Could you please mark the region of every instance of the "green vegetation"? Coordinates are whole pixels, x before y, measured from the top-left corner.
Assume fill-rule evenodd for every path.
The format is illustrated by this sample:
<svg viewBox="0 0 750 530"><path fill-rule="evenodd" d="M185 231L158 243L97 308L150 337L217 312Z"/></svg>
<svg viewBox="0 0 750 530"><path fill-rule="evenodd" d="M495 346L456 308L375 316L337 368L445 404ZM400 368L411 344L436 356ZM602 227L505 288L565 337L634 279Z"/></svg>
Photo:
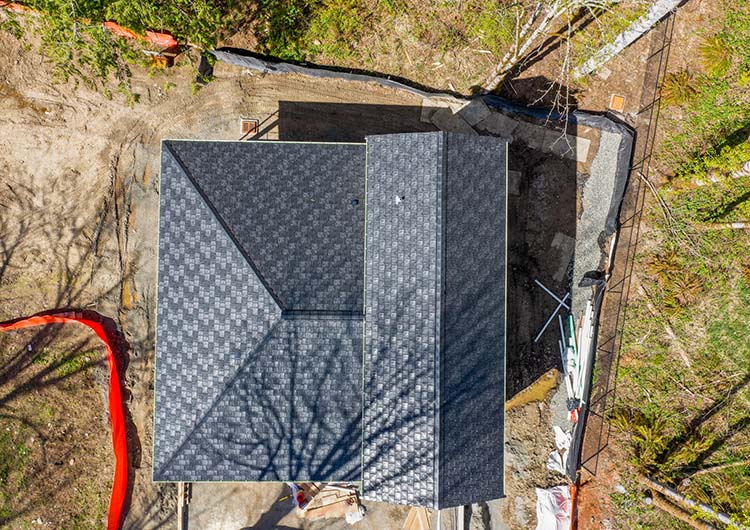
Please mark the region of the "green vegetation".
<svg viewBox="0 0 750 530"><path fill-rule="evenodd" d="M605 10L599 8L586 11L595 19L584 31L576 30L571 37L571 59L574 66L581 66L595 54L605 45L614 41L617 36L624 31L634 22L646 13L648 9L648 4L640 2L626 2L614 3ZM575 24L571 20L571 27L574 28Z"/></svg>
<svg viewBox="0 0 750 530"><path fill-rule="evenodd" d="M68 376L82 371L91 366L92 360L97 358L98 356L96 352L84 352L63 358L57 368L58 373L63 376Z"/></svg>
<svg viewBox="0 0 750 530"><path fill-rule="evenodd" d="M731 66L732 60L732 54L731 50L726 44L721 36L715 35L704 40L699 49L699 53L702 60L703 66L708 73L713 76L720 76L725 74Z"/></svg>
<svg viewBox="0 0 750 530"><path fill-rule="evenodd" d="M662 86L661 94L661 98L664 103L668 105L681 105L689 103L695 98L698 92L696 86L696 80L693 74L687 70L682 70L667 75Z"/></svg>
<svg viewBox="0 0 750 530"><path fill-rule="evenodd" d="M5 422L0 430L0 521L10 518L14 512L11 492L19 492L23 490L26 477L26 468L29 452L23 441L26 437L26 432L15 423Z"/></svg>
<svg viewBox="0 0 750 530"><path fill-rule="evenodd" d="M695 228L706 222L723 222L750 218L750 178L741 178L695 189L664 189L661 194L668 209L665 213L657 203L647 211L645 221L650 228L646 239L641 241L638 259L644 271L634 285L640 285L638 293L634 290L628 305L622 356L618 374L618 406L612 418L612 424L627 435L633 465L637 471L680 488L686 496L743 519L750 516L750 269L747 258L750 254L750 240L743 231L721 230L700 231ZM647 516L630 514L639 521Z"/></svg>
<svg viewBox="0 0 750 530"><path fill-rule="evenodd" d="M465 18L466 24L469 29L469 35L479 39L484 47L490 51L496 56L501 56L514 40L516 20L513 10L498 3L489 2L478 5L467 11Z"/></svg>
<svg viewBox="0 0 750 530"><path fill-rule="evenodd" d="M738 145L737 132L750 129L750 3L723 0L724 11L721 29L716 34L707 36L699 51L705 72L699 75L692 73L691 89L684 90L674 87L675 98L665 97L664 102L668 104L681 104L684 111L679 115L668 113L662 127L671 132L662 147L660 158L678 177L695 172L694 162L706 156L713 157L730 143ZM684 79L681 79L676 85L684 87Z"/></svg>
<svg viewBox="0 0 750 530"><path fill-rule="evenodd" d="M750 177L728 178L750 160L750 4L724 1L720 31L705 36L699 49L702 70L669 73L662 90L663 116L659 126L668 133L657 154L659 169L673 178L660 192L663 203L655 200L643 219L649 228L639 242L637 292L631 290L618 375L618 406L612 418L613 425L626 436L634 472L646 474L680 489L686 496L730 514L740 523L750 521L750 260L750 239L745 231L712 228L710 224L750 220ZM642 509L626 499L612 497L621 515L633 528L666 527L666 522L654 523L659 511Z"/></svg>
<svg viewBox="0 0 750 530"><path fill-rule="evenodd" d="M131 92L131 65L145 62L146 57L136 49L140 44L113 35L101 25L108 20L113 20L143 36L148 29L171 32L180 42L189 43L206 50L215 46L221 30L234 22L233 2L213 2L206 0L176 0L165 2L158 0L79 0L73 3L63 0L28 0L23 4L42 13L39 17L30 16L24 17L34 32L39 34L41 39L41 52L52 61L59 81L65 82L70 79L100 90L109 97L113 83L129 102L137 101L137 95ZM0 29L21 37L22 29L17 16L11 14L0 25Z"/></svg>
<svg viewBox="0 0 750 530"><path fill-rule="evenodd" d="M322 53L328 56L342 58L350 58L353 54L352 44L356 42L360 36L365 22L358 0L330 0L316 13L305 36L305 43L309 50L314 54Z"/></svg>

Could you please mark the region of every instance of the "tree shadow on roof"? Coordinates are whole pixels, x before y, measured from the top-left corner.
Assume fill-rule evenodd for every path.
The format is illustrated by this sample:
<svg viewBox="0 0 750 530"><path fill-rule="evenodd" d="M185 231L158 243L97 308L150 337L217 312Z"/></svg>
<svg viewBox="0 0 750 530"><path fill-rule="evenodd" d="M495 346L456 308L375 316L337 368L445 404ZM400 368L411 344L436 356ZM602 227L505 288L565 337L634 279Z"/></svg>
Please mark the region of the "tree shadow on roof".
<svg viewBox="0 0 750 530"><path fill-rule="evenodd" d="M507 269L507 396L511 397L528 386L552 368L562 369L558 347L559 327L556 320L536 343L534 339L556 306L556 302L533 282L536 278L560 296L570 289L573 275L571 242L576 238L578 173L575 160L578 146L550 127L545 134L527 127L528 134L513 132L514 140L509 147L509 171ZM280 139L285 141L348 142L364 142L367 135L436 131L434 124L422 122L422 106L280 101L276 123ZM521 90L534 92L528 95L529 103L536 101L551 82L545 78L519 81ZM568 134L576 135L576 126L568 123ZM555 152L540 149L543 144L552 145ZM588 176L584 174L580 176L583 183Z"/></svg>

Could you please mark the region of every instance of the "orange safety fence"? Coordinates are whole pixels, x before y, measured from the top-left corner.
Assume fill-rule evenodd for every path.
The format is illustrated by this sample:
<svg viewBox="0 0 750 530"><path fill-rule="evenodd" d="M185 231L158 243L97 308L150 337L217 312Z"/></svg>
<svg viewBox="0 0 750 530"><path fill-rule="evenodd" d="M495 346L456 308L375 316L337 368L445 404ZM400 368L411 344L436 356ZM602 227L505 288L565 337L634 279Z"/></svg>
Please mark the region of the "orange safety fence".
<svg viewBox="0 0 750 530"><path fill-rule="evenodd" d="M170 48L179 44L177 40L168 32L158 32L150 30L146 30L146 37L152 44L166 48Z"/></svg>
<svg viewBox="0 0 750 530"><path fill-rule="evenodd" d="M139 35L134 31L119 24L113 21L106 21L102 25L114 35L125 38L136 39L144 39L157 46L168 48L180 45L177 40L169 31L162 31L146 30L146 37ZM0 7L6 8L18 12L33 11L31 8L17 3L0 0ZM85 22L90 24L90 21Z"/></svg>
<svg viewBox="0 0 750 530"><path fill-rule="evenodd" d="M87 326L93 330L104 344L106 350L110 376L109 381L109 408L112 431L113 446L116 462L107 526L107 530L118 530L122 517L128 483L128 457L124 414L121 395L119 378L113 346L102 323L93 319L84 317L81 313L62 312L58 313L37 315L26 318L0 323L0 332L50 324L67 323L79 323Z"/></svg>
<svg viewBox="0 0 750 530"><path fill-rule="evenodd" d="M107 21L103 23L103 26L113 34L122 37L126 38L137 39L142 38L138 34L131 30L120 25L113 21Z"/></svg>
<svg viewBox="0 0 750 530"><path fill-rule="evenodd" d="M17 12L23 12L31 9L21 4L0 0L0 6Z"/></svg>

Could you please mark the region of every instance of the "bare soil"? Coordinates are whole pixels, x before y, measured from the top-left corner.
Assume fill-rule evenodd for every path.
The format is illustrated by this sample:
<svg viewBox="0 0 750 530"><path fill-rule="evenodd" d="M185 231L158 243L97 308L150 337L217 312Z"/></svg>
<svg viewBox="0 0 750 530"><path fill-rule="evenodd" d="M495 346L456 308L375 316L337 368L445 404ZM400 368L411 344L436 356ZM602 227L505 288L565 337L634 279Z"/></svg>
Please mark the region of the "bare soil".
<svg viewBox="0 0 750 530"><path fill-rule="evenodd" d="M99 529L108 506L114 462L106 412L106 363L103 350L96 337L83 327L54 325L47 327L0 334L0 409L2 416L0 439L0 459L10 472L0 482L0 527L29 528L32 522L49 528L73 527L79 529Z"/></svg>
<svg viewBox="0 0 750 530"><path fill-rule="evenodd" d="M54 84L48 62L8 34L0 34L0 177L0 321L51 309L78 308L93 310L115 320L129 344L123 360L131 473L130 503L124 529L174 526L175 488L151 482L154 339L159 152L161 138L240 139L240 116L270 118L284 101L300 106L302 102L400 106L419 111L420 98L372 84L317 80L288 76L252 76L236 71L224 75L219 67L216 80L194 95L190 85L196 71L186 63L162 74L135 73L134 91L141 95L141 102L130 108L116 97L111 101L83 86ZM44 460L42 444L28 442L28 484L23 491L29 502L13 497L3 518L6 528L26 528L39 518L71 525L76 513L100 519L90 527L102 527L109 498L113 461L103 396L104 380L92 383L93 375L80 374L70 386L53 378L38 378L34 354L23 349L34 334L26 331L2 342L3 355L21 359L29 383L16 373L3 378L0 390L14 399L0 398L3 414L16 414L20 421L40 422L31 411L49 398L56 423L40 429L51 455L64 454L65 467L59 467L57 455ZM77 350L51 334L43 345L69 357ZM393 129L399 113L381 116L378 126ZM88 493L77 493L67 468L73 469ZM268 507L256 506L261 513Z"/></svg>
<svg viewBox="0 0 750 530"><path fill-rule="evenodd" d="M55 308L84 308L98 311L116 321L129 343L124 381L131 424L128 431L132 468L132 497L124 528L154 528L174 525L175 493L170 485L156 485L151 481L155 286L158 204L159 141L164 138L240 139L239 117L259 118L268 137L289 138L304 133L329 139L333 131L314 119L329 104L344 106L368 105L400 110L384 112L372 127L386 133L401 128L405 117L419 124L419 97L375 85L289 76L261 76L218 65L215 80L195 95L190 88L195 69L183 61L175 69L150 76L136 71L133 90L141 95L141 102L130 108L116 97L111 101L83 86L54 84L49 65L36 53L6 34L0 34L0 233L0 321ZM56 381L18 396L13 404L20 416L34 418L31 409L48 398L55 403L56 427L42 433L52 440L56 431L71 433L55 442L68 460L74 459L76 474L90 488L83 498L108 501L113 462L103 400L105 387L100 368L94 367L71 378L71 387ZM497 528L521 529L534 527L534 489L561 482L541 464L553 448L549 400L527 404L510 411L506 421L508 465L507 498L496 503L503 520ZM437 51L421 44L410 47L389 41L379 44L401 54L377 65L391 74L409 76L436 89L454 87L465 92L493 62L470 45L453 52ZM510 222L514 234L533 233L540 214L527 206L542 202L551 211L554 197L570 188L564 180L575 177L575 165L565 161L541 161L520 145L514 156L527 183L523 193L510 201L520 214ZM522 236L511 241L516 257L512 289L530 305L516 307L515 320L535 324L544 316L530 311L545 298L531 285L532 278L552 276L558 265L543 259L555 232L537 232L531 248ZM54 495L62 521L80 510L82 505L70 491L66 477L54 463L47 471L54 480L33 479L29 492L40 502L25 509L15 503L7 525L11 528L25 528L38 518L53 517L41 501ZM635 46L609 67L613 72L605 85L593 80L580 106L603 110L610 91L619 91L629 102L633 76L625 75L643 51ZM525 361L509 379L509 396L515 394L548 368ZM553 344L541 343L534 352L529 344L532 331L526 326L517 341L527 344L516 355L550 358ZM28 333L1 343L3 351L24 356L23 345L33 340ZM513 84L522 93L524 79L552 77L542 61ZM52 336L46 346L71 356L77 344ZM404 40L414 29L395 18L392 38ZM248 509L261 514L270 510L266 498L248 499ZM554 190L541 185L544 173L566 175ZM15 392L22 384L18 377L0 381L0 392ZM30 463L45 462L40 446L30 445ZM564 232L574 226L574 208L565 211ZM31 361L28 373L32 381L39 368ZM0 397L1 414L12 405ZM227 44L248 44L237 36ZM83 510L102 520L103 513ZM564 282L550 287L560 291Z"/></svg>

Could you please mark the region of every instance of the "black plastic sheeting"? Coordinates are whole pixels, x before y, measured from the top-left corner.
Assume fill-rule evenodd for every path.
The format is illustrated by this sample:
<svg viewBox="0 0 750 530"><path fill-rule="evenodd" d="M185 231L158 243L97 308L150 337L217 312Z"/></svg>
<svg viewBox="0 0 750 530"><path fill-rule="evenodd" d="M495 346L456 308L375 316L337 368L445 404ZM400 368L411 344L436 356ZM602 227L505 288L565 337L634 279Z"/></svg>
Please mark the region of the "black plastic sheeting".
<svg viewBox="0 0 750 530"><path fill-rule="evenodd" d="M615 184L605 225L599 239L600 243L616 233L621 205L630 170L634 136L634 131L629 126L606 115L594 114L576 110L566 116L546 108L522 106L500 97L492 95L478 96L490 107L505 114L521 116L562 126L567 119L567 126L578 125L591 127L620 135L621 139L618 149ZM220 48L210 52L220 61L266 74L296 74L319 78L337 79L377 84L385 87L403 90L424 98L436 97L457 98L455 95L420 89L398 80L354 71L314 65L295 64L271 60L245 50L230 48ZM592 345L590 349L589 372L586 376L585 401L582 405L578 421L574 426L571 445L566 466L570 479L575 482L578 468L580 464L584 430L586 422L588 401L596 351L599 316L603 297L606 287L603 281L596 286L593 298L595 326Z"/></svg>
<svg viewBox="0 0 750 530"><path fill-rule="evenodd" d="M274 61L245 50L233 48L220 48L210 52L220 61L266 74L297 74L320 78L338 79L352 81L375 83L385 87L404 90L424 98L435 97L455 98L454 95L420 89L395 79L360 73L354 71L334 68ZM570 125L582 125L620 134L621 138L618 155L616 182L604 231L604 236L609 236L616 232L620 206L628 177L634 134L630 127L607 116L578 111L573 111L566 117ZM558 113L548 109L522 106L497 96L485 95L480 96L488 106L507 114L524 116L543 121L561 122L565 117Z"/></svg>

